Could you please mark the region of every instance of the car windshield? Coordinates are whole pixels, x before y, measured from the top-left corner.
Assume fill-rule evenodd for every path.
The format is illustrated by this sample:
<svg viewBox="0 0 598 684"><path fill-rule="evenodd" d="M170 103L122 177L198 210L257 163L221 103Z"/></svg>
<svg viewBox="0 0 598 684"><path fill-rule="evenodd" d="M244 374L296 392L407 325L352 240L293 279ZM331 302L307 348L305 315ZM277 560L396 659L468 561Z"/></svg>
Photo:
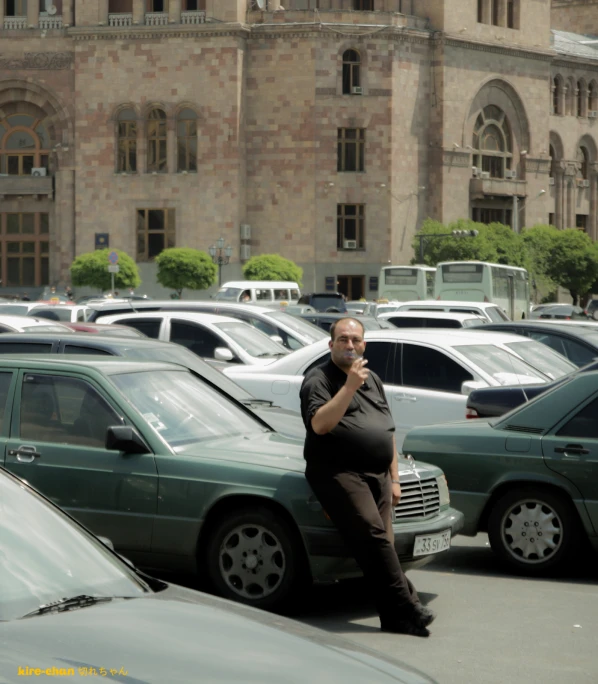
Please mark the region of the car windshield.
<svg viewBox="0 0 598 684"><path fill-rule="evenodd" d="M36 494L0 471L0 621L17 619L45 604L81 595L102 596L137 597L151 590L123 563L90 534Z"/></svg>
<svg viewBox="0 0 598 684"><path fill-rule="evenodd" d="M273 357L286 355L288 352L284 347L257 329L243 322L237 321L233 322L214 323L215 327L221 330L234 340L246 353L253 357Z"/></svg>
<svg viewBox="0 0 598 684"><path fill-rule="evenodd" d="M223 393L231 396L238 401L243 402L250 401L253 397L223 373L201 359L195 354L182 345L169 345L149 347L145 346L141 347L132 346L123 351L123 356L133 359L170 362L178 364L196 373L203 379L215 386Z"/></svg>
<svg viewBox="0 0 598 684"><path fill-rule="evenodd" d="M235 404L196 378L191 373L165 370L159 371L118 374L110 377L131 404L141 413L147 422L173 450L190 444L218 438L240 435L248 436L261 434L264 430L263 426Z"/></svg>
<svg viewBox="0 0 598 684"><path fill-rule="evenodd" d="M546 382L547 377L513 354L495 345L487 344L477 345L456 345L454 348L469 360L495 379L501 385L540 383Z"/></svg>
<svg viewBox="0 0 598 684"><path fill-rule="evenodd" d="M30 309L27 305L9 304L0 304L0 314L15 315L26 315Z"/></svg>
<svg viewBox="0 0 598 684"><path fill-rule="evenodd" d="M226 288L225 287L218 290L218 291L213 299L227 301L238 301L239 296L243 290L239 288L234 288L230 287Z"/></svg>
<svg viewBox="0 0 598 684"><path fill-rule="evenodd" d="M106 324L105 326L94 328L93 331L99 334L119 337L123 337L146 338L147 336L142 332L134 328L126 326L110 325ZM102 324L96 324L99 326Z"/></svg>
<svg viewBox="0 0 598 684"><path fill-rule="evenodd" d="M566 358L546 345L539 342L529 341L523 341L519 342L509 342L505 344L532 366L552 378L557 379L574 371L577 367L566 359Z"/></svg>
<svg viewBox="0 0 598 684"><path fill-rule="evenodd" d="M321 310L331 308L336 308L340 309L345 308L343 300L341 296L325 295L320 295L316 294L312 296L312 305L316 307Z"/></svg>
<svg viewBox="0 0 598 684"><path fill-rule="evenodd" d="M32 309L27 314L31 316L36 316L53 320L70 322L72 313L71 309L45 308L40 307Z"/></svg>
<svg viewBox="0 0 598 684"><path fill-rule="evenodd" d="M273 319L282 323L289 328L297 332L312 342L329 336L319 328L308 322L287 313L279 311L267 312L267 317Z"/></svg>
<svg viewBox="0 0 598 684"><path fill-rule="evenodd" d="M21 327L29 333L71 333L74 331L66 326L58 325L28 325L27 323L23 323Z"/></svg>
<svg viewBox="0 0 598 684"><path fill-rule="evenodd" d="M496 322L509 321L510 319L503 310L496 306L485 308L485 312L492 322Z"/></svg>

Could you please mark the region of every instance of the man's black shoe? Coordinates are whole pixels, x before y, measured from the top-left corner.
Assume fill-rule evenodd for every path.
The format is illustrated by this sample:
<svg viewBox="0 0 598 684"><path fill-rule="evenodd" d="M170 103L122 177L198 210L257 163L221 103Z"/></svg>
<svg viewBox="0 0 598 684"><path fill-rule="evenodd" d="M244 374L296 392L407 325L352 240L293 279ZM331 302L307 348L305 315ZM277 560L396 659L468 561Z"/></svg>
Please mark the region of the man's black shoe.
<svg viewBox="0 0 598 684"><path fill-rule="evenodd" d="M412 620L397 620L390 622L386 621L381 623L381 631L421 637L426 637L430 636L430 632L426 627L419 624Z"/></svg>
<svg viewBox="0 0 598 684"><path fill-rule="evenodd" d="M415 607L414 621L418 624L424 627L428 627L436 618L436 613L429 608L426 607L421 604L417 604Z"/></svg>

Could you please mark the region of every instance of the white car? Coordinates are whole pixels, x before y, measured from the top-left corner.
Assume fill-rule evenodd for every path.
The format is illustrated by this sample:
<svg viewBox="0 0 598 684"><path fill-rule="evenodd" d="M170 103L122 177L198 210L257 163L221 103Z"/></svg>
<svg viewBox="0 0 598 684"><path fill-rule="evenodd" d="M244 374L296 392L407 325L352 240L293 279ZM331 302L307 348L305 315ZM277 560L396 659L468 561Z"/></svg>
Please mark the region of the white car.
<svg viewBox="0 0 598 684"><path fill-rule="evenodd" d="M15 315L4 315L0 314L0 333L26 332L29 333L64 333L71 334L75 331L60 323L41 318L35 318L27 316Z"/></svg>
<svg viewBox="0 0 598 684"><path fill-rule="evenodd" d="M93 310L89 307L84 305L65 305L39 304L28 311L27 315L46 319L54 321L69 322L85 322Z"/></svg>
<svg viewBox="0 0 598 684"><path fill-rule="evenodd" d="M435 311L396 311L378 315L376 319L388 321L398 328L431 328L454 329L473 327L487 322L487 319L470 313Z"/></svg>
<svg viewBox="0 0 598 684"><path fill-rule="evenodd" d="M111 324L115 323L132 327L142 332L148 337L177 343L186 347L204 359L253 365L269 364L279 357L286 356L289 352L283 346L252 326L242 321L229 317L203 313L150 311L143 313L133 313L104 316L100 319L103 324Z"/></svg>
<svg viewBox="0 0 598 684"><path fill-rule="evenodd" d="M377 373L383 381L395 423L397 444L399 450L407 431L416 426L463 419L468 391L479 387L548 382L549 377L528 364L507 346L504 342L529 342L530 356L548 347L516 335L485 332L443 330L439 335L428 332L382 330L365 333L368 367ZM299 391L304 375L314 367L326 361L329 356L328 342L322 340L263 367L227 367L223 371L257 398L269 400L287 409L300 410ZM554 357L571 366L568 361L555 352Z"/></svg>
<svg viewBox="0 0 598 684"><path fill-rule="evenodd" d="M506 313L500 307L495 304L487 302L477 302L438 300L412 300L414 301L403 302L398 306L397 311L438 311L467 313L479 316L491 322L501 322L510 320Z"/></svg>

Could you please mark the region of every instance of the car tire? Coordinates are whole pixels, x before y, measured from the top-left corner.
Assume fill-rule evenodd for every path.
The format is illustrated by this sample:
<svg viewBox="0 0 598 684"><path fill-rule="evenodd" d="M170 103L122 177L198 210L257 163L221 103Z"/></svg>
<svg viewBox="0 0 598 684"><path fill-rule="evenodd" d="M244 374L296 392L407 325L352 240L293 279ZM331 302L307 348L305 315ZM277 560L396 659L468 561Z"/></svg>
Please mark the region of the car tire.
<svg viewBox="0 0 598 684"><path fill-rule="evenodd" d="M539 576L545 574L558 572L573 560L581 540L581 528L577 514L572 504L565 496L540 487L530 487L512 489L495 502L489 517L488 532L491 547L506 566L523 574Z"/></svg>
<svg viewBox="0 0 598 684"><path fill-rule="evenodd" d="M304 554L294 532L286 521L267 508L255 506L235 510L223 517L212 531L206 546L206 565L208 578L214 590L221 596L262 609L278 611L288 610L300 596L306 585L307 573Z"/></svg>

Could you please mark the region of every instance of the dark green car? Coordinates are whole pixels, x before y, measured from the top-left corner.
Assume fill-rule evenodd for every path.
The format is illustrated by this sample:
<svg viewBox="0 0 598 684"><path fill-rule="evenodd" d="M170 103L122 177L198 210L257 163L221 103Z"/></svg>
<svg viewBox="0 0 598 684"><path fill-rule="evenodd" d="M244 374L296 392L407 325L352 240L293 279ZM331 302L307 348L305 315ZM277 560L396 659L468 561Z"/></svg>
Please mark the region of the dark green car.
<svg viewBox="0 0 598 684"><path fill-rule="evenodd" d="M307 581L328 581L360 574L304 479L303 442L274 431L248 410L231 401L185 369L173 364L100 357L31 357L4 356L0 360L0 416L4 466L42 492L97 534L111 539L117 550L140 566L178 571L205 571L215 590L224 595L260 607L274 608L290 600ZM396 510L395 543L404 562L419 565L450 546L450 537L461 529L462 515L450 507L446 481L438 468L405 462L401 466L403 498Z"/></svg>
<svg viewBox="0 0 598 684"><path fill-rule="evenodd" d="M588 542L598 550L598 371L571 375L552 389L499 418L416 428L408 433L403 446L404 453L437 465L445 472L449 484L452 503L465 514L464 534L471 535L487 530L493 550L512 568L532 575L552 571L578 559Z"/></svg>

